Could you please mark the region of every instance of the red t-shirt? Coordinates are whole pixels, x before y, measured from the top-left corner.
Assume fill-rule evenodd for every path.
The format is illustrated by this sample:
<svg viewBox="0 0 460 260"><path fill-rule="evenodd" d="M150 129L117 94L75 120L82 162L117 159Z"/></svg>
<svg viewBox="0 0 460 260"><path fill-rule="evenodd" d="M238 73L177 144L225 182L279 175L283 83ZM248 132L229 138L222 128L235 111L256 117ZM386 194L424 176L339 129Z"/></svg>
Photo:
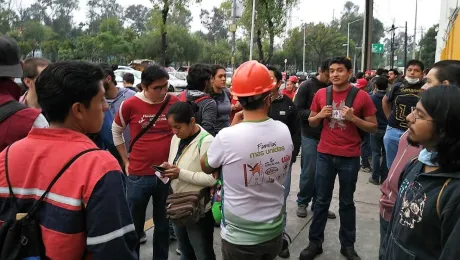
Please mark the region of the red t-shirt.
<svg viewBox="0 0 460 260"><path fill-rule="evenodd" d="M281 93L281 94L286 96L290 98L291 100L293 99L296 92L296 90L294 89L291 91L286 90L288 89L283 89Z"/></svg>
<svg viewBox="0 0 460 260"><path fill-rule="evenodd" d="M130 175L154 175L155 171L150 167L153 165L159 165L168 160L171 140L173 133L167 121L166 115L170 106L180 100L175 96L171 96L169 103L155 123L135 144L129 156L129 168L128 170ZM143 127L147 126L150 119L154 117L163 103L155 104L151 104L141 99L138 94L130 98L123 102L115 118L115 123L122 127L122 119L125 125L129 125L131 141L136 137Z"/></svg>
<svg viewBox="0 0 460 260"><path fill-rule="evenodd" d="M337 156L350 157L360 157L361 139L356 125L342 118L341 113L342 108L344 107L346 98L352 86L350 86L347 90L340 92L333 91L333 101L332 105L333 111L333 115L331 118L323 120L323 127L321 133L320 141L318 145L318 152ZM359 91L353 103L354 114L358 117L368 117L374 115L376 112L376 108L369 95L363 91ZM317 91L311 106L311 111L319 113L326 104L326 87Z"/></svg>

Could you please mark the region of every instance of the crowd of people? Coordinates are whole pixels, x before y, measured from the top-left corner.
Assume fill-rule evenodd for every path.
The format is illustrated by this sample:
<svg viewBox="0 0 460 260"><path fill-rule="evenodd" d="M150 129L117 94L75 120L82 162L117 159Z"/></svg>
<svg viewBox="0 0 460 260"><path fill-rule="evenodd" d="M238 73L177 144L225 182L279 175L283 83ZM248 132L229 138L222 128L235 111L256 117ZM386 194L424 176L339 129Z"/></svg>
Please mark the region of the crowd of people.
<svg viewBox="0 0 460 260"><path fill-rule="evenodd" d="M51 62L41 58L32 58L21 61L19 47L12 38L0 35L0 204L0 255L13 259L32 257L44 259L139 259L140 244L147 241L144 229L147 206L152 200L154 224L153 259L168 259L170 239L178 239L177 253L184 259L216 259L213 243L215 226L221 226L223 260L288 258L291 239L286 230L286 201L291 189L292 166L299 155L301 167L296 215L301 218L307 217L309 204L313 212L308 245L298 257L302 260L311 260L323 253L324 234L327 220L337 218L330 208L336 175L339 179L340 253L349 260L361 260L356 249L356 212L354 197L359 171L372 173L368 182L381 186L379 259L455 259L460 253L455 244L460 240L458 192L460 165L459 107L455 102L460 99L460 61L439 61L428 72L419 60L410 60L403 76L396 70L378 69L375 76L359 72L354 76L351 60L341 57L324 60L316 76L300 83L295 76L288 77L283 90L283 76L277 68L250 61L244 63L234 72L231 89L226 88L226 69L219 65L194 64L188 70L186 90L177 95L168 92L169 75L161 66L151 65L142 72L140 85L134 86L133 74L125 73L122 87L117 86L114 73L116 66L78 61ZM25 92L13 81L21 77Z"/></svg>

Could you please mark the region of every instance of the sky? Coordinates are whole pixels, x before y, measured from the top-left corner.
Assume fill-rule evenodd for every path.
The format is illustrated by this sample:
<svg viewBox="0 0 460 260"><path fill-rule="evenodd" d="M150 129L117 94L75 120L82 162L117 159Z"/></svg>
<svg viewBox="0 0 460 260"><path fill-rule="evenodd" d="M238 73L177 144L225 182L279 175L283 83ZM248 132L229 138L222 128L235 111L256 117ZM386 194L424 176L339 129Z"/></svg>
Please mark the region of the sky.
<svg viewBox="0 0 460 260"><path fill-rule="evenodd" d="M415 20L415 11L416 1L418 1L417 39L420 39L421 31L421 27L426 31L434 24L439 23L440 15L440 1L442 0L374 0L374 16L384 23L384 28L389 28L394 21L396 27L401 27L402 32L405 23L407 20L409 34L413 36ZM328 23L335 17L340 17L343 7L347 0L299 0L299 4L292 12L292 18L291 27L299 26L302 22L323 22ZM191 4L190 9L194 18L193 22L191 26L192 31L204 30L199 18L200 9L210 9L221 4L222 0L202 0L201 4ZM85 7L87 0L80 0L80 9L74 14L74 20L78 23L86 19L86 11ZM141 4L147 6L151 6L150 0L118 0L118 3L125 7L134 4ZM16 4L16 6L21 5L25 8L36 0L13 0ZM364 11L365 0L352 0L352 2L360 6L360 11Z"/></svg>

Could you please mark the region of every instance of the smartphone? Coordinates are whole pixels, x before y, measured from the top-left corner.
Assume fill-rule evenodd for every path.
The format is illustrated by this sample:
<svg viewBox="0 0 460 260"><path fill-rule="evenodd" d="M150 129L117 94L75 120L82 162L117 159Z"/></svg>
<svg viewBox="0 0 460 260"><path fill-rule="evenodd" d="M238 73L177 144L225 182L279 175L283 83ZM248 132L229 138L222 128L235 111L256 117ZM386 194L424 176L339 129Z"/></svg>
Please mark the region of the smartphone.
<svg viewBox="0 0 460 260"><path fill-rule="evenodd" d="M166 168L154 165L153 164L152 168L157 171L161 173L164 173L167 169Z"/></svg>

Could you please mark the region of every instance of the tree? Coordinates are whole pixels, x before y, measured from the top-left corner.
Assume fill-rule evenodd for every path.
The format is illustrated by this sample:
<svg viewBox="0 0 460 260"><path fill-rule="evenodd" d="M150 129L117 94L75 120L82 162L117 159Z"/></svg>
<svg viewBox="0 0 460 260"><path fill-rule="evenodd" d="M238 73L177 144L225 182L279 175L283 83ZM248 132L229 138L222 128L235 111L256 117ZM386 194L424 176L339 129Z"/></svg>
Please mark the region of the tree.
<svg viewBox="0 0 460 260"><path fill-rule="evenodd" d="M216 42L220 40L224 40L227 39L228 31L228 26L227 22L225 18L224 10L214 7L211 12L202 9L201 12L200 17L202 25L208 30L207 36L207 40L211 42Z"/></svg>
<svg viewBox="0 0 460 260"><path fill-rule="evenodd" d="M425 67L430 68L434 65L436 53L437 37L439 26L439 24L435 24L437 25L433 25L423 37L420 42L420 60L424 63Z"/></svg>
<svg viewBox="0 0 460 260"><path fill-rule="evenodd" d="M315 60L313 60L316 69L320 65L322 61L328 58L336 56L343 56L345 49L342 44L346 41L346 37L338 31L339 30L335 27L321 23L318 24L307 26L306 31L307 34L306 39L306 45L311 51Z"/></svg>
<svg viewBox="0 0 460 260"><path fill-rule="evenodd" d="M125 16L125 20L127 20L130 25L130 26L133 30L139 34L141 34L145 32L146 28L146 21L147 21L150 10L146 7L138 4L139 5L131 5L126 9Z"/></svg>
<svg viewBox="0 0 460 260"><path fill-rule="evenodd" d="M274 41L275 35L279 35L283 32L286 25L286 10L294 6L298 3L298 0L260 0L256 2L256 7L257 15L255 21L255 38L258 49L259 57L259 61L263 63L270 63L274 50ZM244 0L244 9L242 21L247 30L250 31L251 26L252 8L253 0ZM269 41L267 55L265 55L263 48L263 39L267 37Z"/></svg>

